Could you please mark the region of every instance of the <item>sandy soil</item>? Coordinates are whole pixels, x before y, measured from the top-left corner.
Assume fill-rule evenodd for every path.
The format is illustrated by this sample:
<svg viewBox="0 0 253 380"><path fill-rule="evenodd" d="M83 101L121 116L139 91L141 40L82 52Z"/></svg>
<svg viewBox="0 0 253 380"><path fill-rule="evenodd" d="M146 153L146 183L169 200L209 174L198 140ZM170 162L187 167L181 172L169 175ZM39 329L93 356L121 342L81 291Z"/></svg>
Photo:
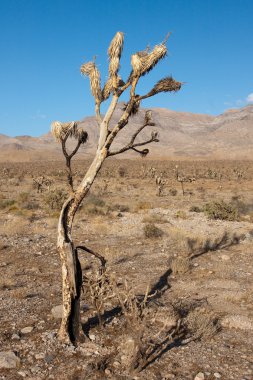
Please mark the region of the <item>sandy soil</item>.
<svg viewBox="0 0 253 380"><path fill-rule="evenodd" d="M125 280L139 300L149 288L148 316L165 312L167 318L181 320L184 327L179 334L164 344L160 338L160 348L155 345L158 355L140 371L131 371L128 358L131 344L142 322L148 341L156 335L157 319L153 325L144 319L130 326L115 299L105 299L104 327L100 327L97 322L97 312L84 285L81 313L84 333L78 347L66 346L58 342L56 335L60 321L58 312L51 309L61 304L61 270L56 248L57 208L48 195L62 189L66 190L64 168L60 163L1 164L0 257L1 276L0 283L0 332L1 352L11 351L18 358L14 368L0 368L0 379L123 379L195 379L199 372L199 379L253 380L253 271L252 267L253 249L253 165L249 162L179 162L179 169L182 176L194 177L196 181L184 183L186 194L182 195L181 184L175 180L175 162L159 161L112 161L107 163L77 216L74 232L75 241L84 244L105 256L109 273L116 278L120 290ZM204 205L217 200L223 200L236 206L239 213L235 221L210 219L202 210ZM96 261L82 254L80 258L85 275L91 278L97 270ZM38 193L33 184L33 179L43 175L52 181L51 187L43 186L42 193ZM145 237L146 226L151 224L159 229L158 237ZM75 162L75 169L78 181L89 162ZM162 177L166 183L161 196L157 196L156 176Z"/></svg>

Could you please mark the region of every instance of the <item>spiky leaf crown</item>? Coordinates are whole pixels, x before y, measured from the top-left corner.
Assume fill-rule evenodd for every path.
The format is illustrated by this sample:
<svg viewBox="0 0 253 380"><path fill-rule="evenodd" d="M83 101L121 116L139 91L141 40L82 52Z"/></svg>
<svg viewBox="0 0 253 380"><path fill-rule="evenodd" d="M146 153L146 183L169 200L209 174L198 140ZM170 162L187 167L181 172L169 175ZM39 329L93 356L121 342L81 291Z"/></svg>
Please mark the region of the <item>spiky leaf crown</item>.
<svg viewBox="0 0 253 380"><path fill-rule="evenodd" d="M68 137L72 137L79 141L82 145L83 144L87 141L88 137L88 133L78 126L76 122L62 123L58 121L56 121L51 124L51 131L56 140L61 141L65 141Z"/></svg>

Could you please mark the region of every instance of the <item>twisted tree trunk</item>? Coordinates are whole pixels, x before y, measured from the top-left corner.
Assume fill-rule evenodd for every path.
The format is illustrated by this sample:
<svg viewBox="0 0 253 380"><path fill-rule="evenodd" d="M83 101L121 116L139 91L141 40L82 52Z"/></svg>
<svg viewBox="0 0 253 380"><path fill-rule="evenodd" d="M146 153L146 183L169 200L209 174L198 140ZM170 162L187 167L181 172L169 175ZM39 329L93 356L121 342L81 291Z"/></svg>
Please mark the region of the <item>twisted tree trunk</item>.
<svg viewBox="0 0 253 380"><path fill-rule="evenodd" d="M82 270L71 234L74 217L78 209L81 202L88 192L102 165L107 155L107 150L104 149L97 152L96 156L86 174L83 180L75 192L67 200L63 206L59 219L57 248L61 259L62 271L62 283L63 305L62 319L60 328L58 334L59 339L67 343L75 343L79 340L80 324L80 299L82 283Z"/></svg>

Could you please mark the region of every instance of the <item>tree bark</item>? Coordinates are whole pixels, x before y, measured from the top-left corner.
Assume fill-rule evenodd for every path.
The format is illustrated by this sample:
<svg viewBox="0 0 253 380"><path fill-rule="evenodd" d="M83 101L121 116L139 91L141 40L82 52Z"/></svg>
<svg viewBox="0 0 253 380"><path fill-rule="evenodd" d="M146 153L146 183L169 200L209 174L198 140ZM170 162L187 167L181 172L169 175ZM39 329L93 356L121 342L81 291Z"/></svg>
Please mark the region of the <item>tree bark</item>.
<svg viewBox="0 0 253 380"><path fill-rule="evenodd" d="M82 283L82 270L71 234L74 217L83 199L88 192L101 167L103 162L107 156L107 149L97 150L97 153L83 180L77 189L67 200L64 204L60 215L58 227L58 236L57 247L61 259L62 271L62 284L63 306L62 319L60 328L58 334L59 339L66 343L71 343L75 344L79 339L80 327L80 299Z"/></svg>

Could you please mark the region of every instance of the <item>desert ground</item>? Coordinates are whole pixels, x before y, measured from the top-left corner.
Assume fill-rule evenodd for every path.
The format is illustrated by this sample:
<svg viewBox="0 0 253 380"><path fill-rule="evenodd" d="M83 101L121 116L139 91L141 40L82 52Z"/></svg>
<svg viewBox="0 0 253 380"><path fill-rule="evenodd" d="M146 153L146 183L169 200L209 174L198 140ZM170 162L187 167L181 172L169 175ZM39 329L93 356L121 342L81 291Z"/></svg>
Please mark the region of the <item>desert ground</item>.
<svg viewBox="0 0 253 380"><path fill-rule="evenodd" d="M86 246L103 255L107 261L107 274L101 275L102 286L98 287L100 273L99 262L92 256L79 252L84 278L81 308L83 333L78 347L62 345L57 339L61 313L61 264L56 250L57 220L62 203L67 194L66 175L62 161L0 164L0 235L0 265L1 269L0 288L0 351L10 358L0 356L0 360L11 368L0 368L0 379L12 380L23 378L33 380L51 379L60 380L108 379L213 380L249 380L253 379L253 190L253 163L249 161L155 161L139 159L135 160L107 160L75 219L74 238L76 244ZM75 181L77 185L88 166L89 161L74 161ZM136 358L136 343L140 349Z"/></svg>

